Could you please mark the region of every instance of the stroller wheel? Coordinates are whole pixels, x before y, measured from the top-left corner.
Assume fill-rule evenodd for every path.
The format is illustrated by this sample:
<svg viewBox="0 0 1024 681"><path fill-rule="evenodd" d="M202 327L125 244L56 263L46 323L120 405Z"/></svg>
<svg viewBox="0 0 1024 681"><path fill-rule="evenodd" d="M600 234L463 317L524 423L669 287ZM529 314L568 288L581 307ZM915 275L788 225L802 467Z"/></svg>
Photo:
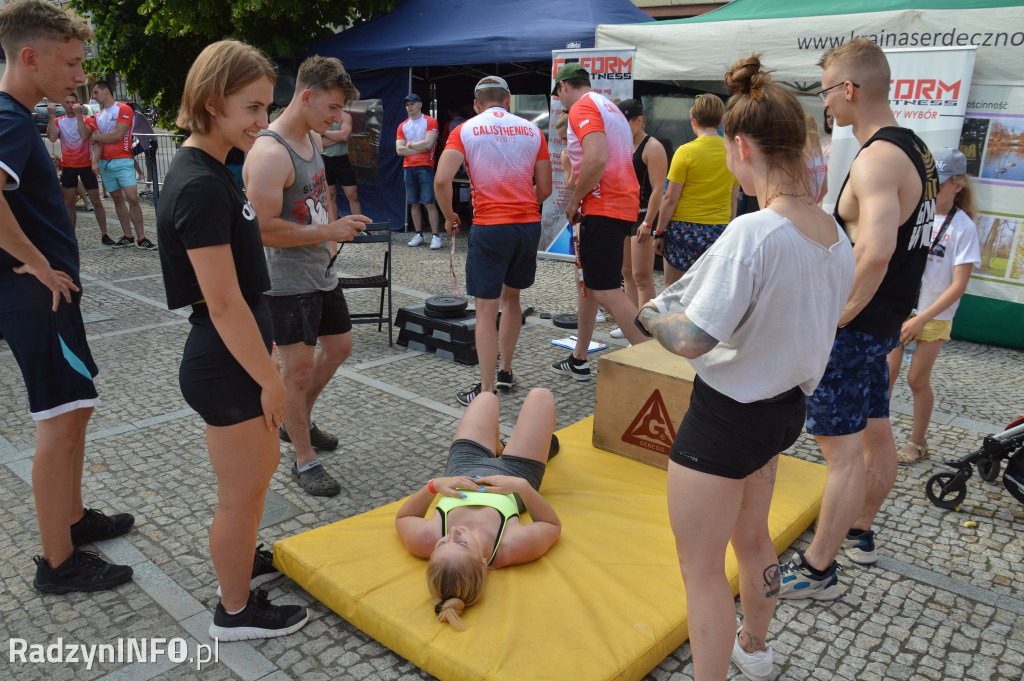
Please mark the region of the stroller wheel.
<svg viewBox="0 0 1024 681"><path fill-rule="evenodd" d="M977 462L976 466L978 474L981 478L987 482L993 482L999 477L1001 464L1000 460L982 459Z"/></svg>
<svg viewBox="0 0 1024 681"><path fill-rule="evenodd" d="M938 507L946 509L953 509L960 505L966 496L966 484L959 474L949 473L941 473L932 476L926 483L926 493L929 500Z"/></svg>

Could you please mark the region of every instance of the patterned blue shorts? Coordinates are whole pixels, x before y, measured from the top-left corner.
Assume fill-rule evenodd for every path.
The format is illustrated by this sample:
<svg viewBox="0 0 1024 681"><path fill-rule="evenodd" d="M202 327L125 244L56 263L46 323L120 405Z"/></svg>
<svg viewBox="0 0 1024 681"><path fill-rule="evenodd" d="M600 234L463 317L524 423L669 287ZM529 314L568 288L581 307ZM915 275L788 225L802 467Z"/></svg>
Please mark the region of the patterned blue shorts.
<svg viewBox="0 0 1024 681"><path fill-rule="evenodd" d="M693 264L719 237L728 225L724 224L717 225L678 221L671 221L667 227L663 247L663 257L673 267L684 272L688 270Z"/></svg>
<svg viewBox="0 0 1024 681"><path fill-rule="evenodd" d="M898 344L898 336L883 338L841 327L837 333L826 370L816 389L806 402L806 430L812 435L835 436L857 433L865 429L869 418L889 418L889 374L886 360L888 353Z"/></svg>

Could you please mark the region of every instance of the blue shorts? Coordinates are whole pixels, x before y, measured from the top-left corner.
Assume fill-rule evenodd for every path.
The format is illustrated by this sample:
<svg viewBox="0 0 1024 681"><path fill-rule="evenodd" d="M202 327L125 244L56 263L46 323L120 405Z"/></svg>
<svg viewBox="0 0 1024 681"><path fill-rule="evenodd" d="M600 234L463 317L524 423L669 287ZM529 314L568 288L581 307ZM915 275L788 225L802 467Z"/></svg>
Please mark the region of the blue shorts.
<svg viewBox="0 0 1024 681"><path fill-rule="evenodd" d="M868 419L889 417L889 373L886 359L888 354L898 343L898 337L881 338L865 333L843 328L838 330L825 372L815 391L807 400L806 430L812 435L835 436L857 433L866 428Z"/></svg>
<svg viewBox="0 0 1024 681"><path fill-rule="evenodd" d="M467 293L471 296L484 299L499 299L504 285L514 289L525 289L532 285L535 279L537 254L541 233L541 222L495 225L474 225L470 232L466 271Z"/></svg>
<svg viewBox="0 0 1024 681"><path fill-rule="evenodd" d="M717 225L678 221L670 221L666 231L663 246L663 257L671 266L685 273L694 263L721 235L728 225L724 224Z"/></svg>
<svg viewBox="0 0 1024 681"><path fill-rule="evenodd" d="M129 158L117 158L119 159L100 160L99 165L105 189L108 193L113 192L125 187L135 187L137 183L133 159Z"/></svg>
<svg viewBox="0 0 1024 681"><path fill-rule="evenodd" d="M404 174L407 200L408 204L420 203L429 204L435 201L433 185L434 175L433 168L424 166L404 168Z"/></svg>

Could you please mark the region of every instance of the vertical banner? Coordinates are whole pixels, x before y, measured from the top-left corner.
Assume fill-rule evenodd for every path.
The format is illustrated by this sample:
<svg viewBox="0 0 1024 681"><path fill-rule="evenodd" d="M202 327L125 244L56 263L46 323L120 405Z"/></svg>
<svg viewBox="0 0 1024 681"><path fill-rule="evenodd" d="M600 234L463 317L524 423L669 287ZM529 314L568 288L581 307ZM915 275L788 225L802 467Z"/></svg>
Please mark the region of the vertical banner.
<svg viewBox="0 0 1024 681"><path fill-rule="evenodd" d="M966 111L977 47L969 46L957 48L921 48L885 49L891 72L889 99L897 124L910 128L932 149L958 146ZM860 148L860 144L853 135L851 126L836 127L833 132L831 154L828 171L828 192L822 206L828 211L832 210L853 160Z"/></svg>
<svg viewBox="0 0 1024 681"><path fill-rule="evenodd" d="M978 213L975 219L983 263L973 273L954 323L954 336L962 339L1024 348L1024 86L977 85L971 90L964 125L959 144L968 161L967 173L972 179Z"/></svg>
<svg viewBox="0 0 1024 681"><path fill-rule="evenodd" d="M555 125L564 108L557 97L552 97L547 135L553 174L553 192L543 205L540 253L554 258L570 260L574 259L574 250L571 229L565 217L570 191L566 188L565 173L561 163L561 155L567 143L557 135ZM633 97L633 69L635 48L588 48L586 49L552 50L551 88L554 89L554 79L558 69L566 63L579 62L590 74L592 90L612 99L626 100Z"/></svg>

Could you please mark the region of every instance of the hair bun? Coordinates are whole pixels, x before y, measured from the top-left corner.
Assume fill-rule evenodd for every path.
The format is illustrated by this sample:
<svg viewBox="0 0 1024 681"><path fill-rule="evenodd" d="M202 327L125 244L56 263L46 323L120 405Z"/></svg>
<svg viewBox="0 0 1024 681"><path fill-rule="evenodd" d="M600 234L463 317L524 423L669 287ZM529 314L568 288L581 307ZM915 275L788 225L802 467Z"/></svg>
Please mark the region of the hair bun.
<svg viewBox="0 0 1024 681"><path fill-rule="evenodd" d="M756 100L760 98L763 90L771 81L770 71L763 71L760 59L760 54L755 54L750 57L738 61L725 73L724 83L731 94L745 94Z"/></svg>

